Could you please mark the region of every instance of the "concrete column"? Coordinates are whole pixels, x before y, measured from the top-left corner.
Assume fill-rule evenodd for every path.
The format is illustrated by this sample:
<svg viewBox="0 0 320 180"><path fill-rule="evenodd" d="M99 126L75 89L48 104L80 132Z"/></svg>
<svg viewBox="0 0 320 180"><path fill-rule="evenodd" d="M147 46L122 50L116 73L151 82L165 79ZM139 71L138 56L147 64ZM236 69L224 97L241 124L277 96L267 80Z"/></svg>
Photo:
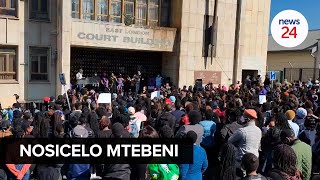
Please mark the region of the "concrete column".
<svg viewBox="0 0 320 180"><path fill-rule="evenodd" d="M19 29L20 33L19 40L19 44L17 53L18 53L18 67L17 71L18 75L19 87L20 93L18 94L20 100L27 100L27 87L29 71L28 67L28 59L30 58L26 58L28 53L28 46L25 46L25 20L24 22L25 12L26 8L24 7L29 3L26 1L19 1L19 8L20 10L18 11L19 15ZM9 37L7 38L11 38L13 37Z"/></svg>
<svg viewBox="0 0 320 180"><path fill-rule="evenodd" d="M246 24L245 20L246 20L245 16L246 10L247 0L242 0L241 3L242 3L241 6L240 25L239 41L238 58L238 66L237 64L236 69L233 69L233 71L237 71L237 74L236 79L233 79L233 83L237 82L242 80L243 59L245 48L249 48L244 46L246 46L245 42L246 36Z"/></svg>
<svg viewBox="0 0 320 180"><path fill-rule="evenodd" d="M179 74L180 62L180 53L181 35L181 31L180 27L181 27L182 7L183 0L173 0L175 1L171 1L171 16L170 23L171 27L177 28L177 30L174 49L173 52L163 53L162 62L162 66L163 74L168 77L170 77L173 84L181 86L178 82L181 83L181 74Z"/></svg>
<svg viewBox="0 0 320 180"><path fill-rule="evenodd" d="M61 86L58 75L59 73L63 73L65 74L66 82L67 82L66 89L70 89L70 60L71 56L70 53L71 29L71 24L72 20L71 13L71 1L62 0L58 0L58 4L57 13L59 18L58 21L58 31L57 50L58 48L57 55L57 76L56 74L57 82L56 84L57 88L56 87L57 91L56 90L57 95L65 93L64 92L63 87Z"/></svg>

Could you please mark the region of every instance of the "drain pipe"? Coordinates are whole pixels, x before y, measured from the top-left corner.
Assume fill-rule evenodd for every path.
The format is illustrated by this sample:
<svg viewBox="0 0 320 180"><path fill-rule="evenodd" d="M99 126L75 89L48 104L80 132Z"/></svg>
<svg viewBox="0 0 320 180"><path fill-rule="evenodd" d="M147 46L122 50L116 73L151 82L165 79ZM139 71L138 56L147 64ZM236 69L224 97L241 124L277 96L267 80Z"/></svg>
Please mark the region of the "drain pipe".
<svg viewBox="0 0 320 180"><path fill-rule="evenodd" d="M236 84L238 80L237 78L238 76L239 57L239 48L240 44L239 40L240 34L241 12L242 0L237 0L236 20L235 37L234 43L235 41L234 48L234 57L233 74L233 84Z"/></svg>

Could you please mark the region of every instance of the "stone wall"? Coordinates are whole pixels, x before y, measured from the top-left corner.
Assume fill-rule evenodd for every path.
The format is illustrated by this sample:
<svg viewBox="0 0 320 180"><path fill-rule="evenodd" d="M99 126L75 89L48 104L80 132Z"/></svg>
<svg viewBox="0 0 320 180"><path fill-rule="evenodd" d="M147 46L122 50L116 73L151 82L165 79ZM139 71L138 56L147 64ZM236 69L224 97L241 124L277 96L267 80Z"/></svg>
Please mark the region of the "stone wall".
<svg viewBox="0 0 320 180"><path fill-rule="evenodd" d="M0 80L0 92L1 96L11 96L17 93L20 97L20 101L29 101L40 100L42 97L55 95L56 73L55 67L57 62L55 54L57 50L56 43L57 32L56 25L56 1L50 1L50 21L38 21L29 19L28 1L18 1L18 16L16 17L0 16L0 46L15 47L17 55L16 65L17 67L17 81L12 81ZM35 82L30 81L30 68L31 64L29 61L29 53L30 47L44 47L49 49L49 58L48 65L49 81L45 82Z"/></svg>

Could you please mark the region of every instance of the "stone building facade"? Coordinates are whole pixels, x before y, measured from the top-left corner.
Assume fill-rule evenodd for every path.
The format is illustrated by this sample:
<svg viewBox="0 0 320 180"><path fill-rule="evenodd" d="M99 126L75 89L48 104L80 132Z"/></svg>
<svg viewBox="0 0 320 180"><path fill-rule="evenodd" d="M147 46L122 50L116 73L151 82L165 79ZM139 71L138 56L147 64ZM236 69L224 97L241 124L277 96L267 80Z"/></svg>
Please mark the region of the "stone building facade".
<svg viewBox="0 0 320 180"><path fill-rule="evenodd" d="M317 50L320 44L319 40L320 36L320 30L310 30L307 37L304 42L300 45L296 47L292 48L286 48L279 45L275 42L271 35L269 37L268 49L267 60L268 71L276 71L279 75L278 80L286 79L291 82L296 80L300 80L305 82L310 79L318 79L320 76L319 72L320 64L320 51Z"/></svg>
<svg viewBox="0 0 320 180"><path fill-rule="evenodd" d="M59 81L58 74L64 72L68 86L77 68L83 68L88 76L105 71L111 71L123 73L139 70L146 74L151 72L160 73L170 78L173 83L180 87L184 85L193 85L196 79L202 79L203 83L223 84L227 85L240 80L248 74L255 75L265 75L267 52L269 16L270 12L270 0L127 0L5 0L0 3L0 93L4 97L19 94L22 100L29 101L41 100L45 96L54 96L64 92Z"/></svg>

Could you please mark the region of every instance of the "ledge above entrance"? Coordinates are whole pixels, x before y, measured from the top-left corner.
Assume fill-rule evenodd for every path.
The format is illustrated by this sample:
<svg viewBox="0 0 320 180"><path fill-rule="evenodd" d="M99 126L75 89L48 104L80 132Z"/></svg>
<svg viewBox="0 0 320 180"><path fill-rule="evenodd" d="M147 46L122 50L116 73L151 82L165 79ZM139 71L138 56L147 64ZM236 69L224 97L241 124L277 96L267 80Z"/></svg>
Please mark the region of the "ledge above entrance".
<svg viewBox="0 0 320 180"><path fill-rule="evenodd" d="M176 33L176 29L174 28L157 27L153 29L149 28L139 28L130 26L109 24L96 22L72 21L71 37L71 46L99 47L108 48L127 49L140 50L155 51L172 52L174 45Z"/></svg>

